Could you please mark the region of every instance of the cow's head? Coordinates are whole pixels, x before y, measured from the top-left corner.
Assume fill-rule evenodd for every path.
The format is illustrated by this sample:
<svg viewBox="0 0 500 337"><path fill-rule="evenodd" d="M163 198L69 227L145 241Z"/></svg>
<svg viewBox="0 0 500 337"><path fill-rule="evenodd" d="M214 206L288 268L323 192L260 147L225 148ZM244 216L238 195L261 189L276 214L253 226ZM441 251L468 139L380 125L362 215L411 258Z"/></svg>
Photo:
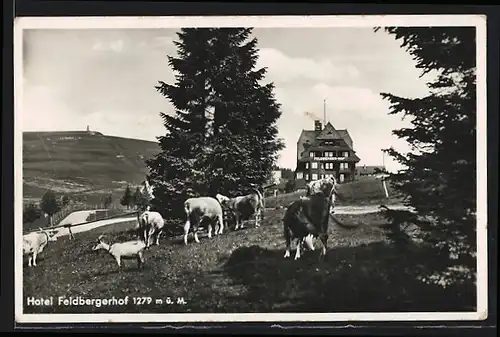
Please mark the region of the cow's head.
<svg viewBox="0 0 500 337"><path fill-rule="evenodd" d="M217 193L216 198L221 205L225 207L226 207L228 202L229 202L230 198L227 197L223 195L219 194L218 195Z"/></svg>
<svg viewBox="0 0 500 337"><path fill-rule="evenodd" d="M97 241L95 246L91 249L94 251L101 249L105 249L105 245L103 241L102 240L103 236L102 234L97 238L96 242Z"/></svg>
<svg viewBox="0 0 500 337"><path fill-rule="evenodd" d="M47 236L48 237L48 241L57 241L57 236L55 235L59 232L56 230L51 230L47 231L39 227L40 232L45 233Z"/></svg>

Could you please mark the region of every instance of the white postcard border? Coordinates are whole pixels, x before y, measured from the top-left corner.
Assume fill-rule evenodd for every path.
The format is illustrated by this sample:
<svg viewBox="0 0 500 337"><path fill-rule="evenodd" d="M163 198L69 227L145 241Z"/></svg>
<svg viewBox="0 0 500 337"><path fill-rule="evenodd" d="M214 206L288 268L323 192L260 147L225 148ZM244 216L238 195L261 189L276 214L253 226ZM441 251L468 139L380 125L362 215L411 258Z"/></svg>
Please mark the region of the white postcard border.
<svg viewBox="0 0 500 337"><path fill-rule="evenodd" d="M17 17L14 22L14 108L14 144L15 200L14 204L15 218L15 317L17 323L34 323L159 322L265 322L310 321L324 322L343 321L432 321L455 320L485 320L488 315L487 214L487 126L486 73L486 15L342 15L340 16L234 16L138 17ZM476 26L477 86L477 312L419 312L397 313L384 312L334 313L277 313L205 314L183 313L155 314L23 314L22 220L22 201L23 197L22 182L22 119L19 113L22 109L23 80L22 57L23 29L117 29L203 27L239 27L246 26L259 28L286 27L308 27L312 28L329 27L446 26Z"/></svg>

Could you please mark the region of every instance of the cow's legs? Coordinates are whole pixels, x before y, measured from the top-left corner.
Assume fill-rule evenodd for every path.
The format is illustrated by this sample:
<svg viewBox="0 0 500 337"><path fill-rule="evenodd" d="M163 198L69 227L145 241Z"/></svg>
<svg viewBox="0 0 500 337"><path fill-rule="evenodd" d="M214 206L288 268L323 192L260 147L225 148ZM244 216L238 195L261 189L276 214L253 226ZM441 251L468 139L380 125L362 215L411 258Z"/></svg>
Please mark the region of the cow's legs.
<svg viewBox="0 0 500 337"><path fill-rule="evenodd" d="M286 248L284 256L284 258L286 258L290 257L290 253L291 239L291 234L289 230L286 230L285 233Z"/></svg>
<svg viewBox="0 0 500 337"><path fill-rule="evenodd" d="M33 258L32 253L29 257L28 262L28 266L31 267L32 267L32 262Z"/></svg>
<svg viewBox="0 0 500 337"><path fill-rule="evenodd" d="M296 247L296 252L294 260L296 260L300 258L301 256L300 247L301 249L301 241L299 240Z"/></svg>
<svg viewBox="0 0 500 337"><path fill-rule="evenodd" d="M224 228L223 221L223 215L221 214L217 216L218 224L219 222L219 227L218 234L223 234L223 226Z"/></svg>
<svg viewBox="0 0 500 337"><path fill-rule="evenodd" d="M119 256L115 256L115 259L119 267L121 267L121 258Z"/></svg>
<svg viewBox="0 0 500 337"><path fill-rule="evenodd" d="M255 227L260 227L260 220L261 216L260 211L257 211L255 215Z"/></svg>
<svg viewBox="0 0 500 337"><path fill-rule="evenodd" d="M143 234L143 239L146 247L148 247L148 233L147 229L144 229Z"/></svg>
<svg viewBox="0 0 500 337"><path fill-rule="evenodd" d="M240 222L240 218L238 212L236 212L234 216L235 217L235 221L236 225L235 226L235 230L238 230L239 228L243 228L243 226Z"/></svg>
<svg viewBox="0 0 500 337"><path fill-rule="evenodd" d="M156 228L152 227L150 229L148 241L148 245L151 246L153 245L153 238L155 234L155 229Z"/></svg>
<svg viewBox="0 0 500 337"><path fill-rule="evenodd" d="M320 257L324 256L322 257L326 256L327 247L327 243L328 235L327 233L323 233L319 235L320 240L322 244L322 250L320 256Z"/></svg>
<svg viewBox="0 0 500 337"><path fill-rule="evenodd" d="M36 266L37 265L36 262L37 257L38 253L36 250L33 252L33 257L32 266Z"/></svg>
<svg viewBox="0 0 500 337"><path fill-rule="evenodd" d="M159 245L159 240L160 236L162 233L163 229L159 229L156 236L156 245Z"/></svg>
<svg viewBox="0 0 500 337"><path fill-rule="evenodd" d="M212 223L209 223L208 226L208 237L209 239L212 238Z"/></svg>
<svg viewBox="0 0 500 337"><path fill-rule="evenodd" d="M196 243L199 243L200 241L198 237L198 233L197 228L194 232L194 238Z"/></svg>
<svg viewBox="0 0 500 337"><path fill-rule="evenodd" d="M185 224L184 227L184 244L187 245L187 240L190 227L190 223L189 219L188 219Z"/></svg>
<svg viewBox="0 0 500 337"><path fill-rule="evenodd" d="M142 268L141 267L144 262L143 252L142 251L138 253L137 258L138 268Z"/></svg>

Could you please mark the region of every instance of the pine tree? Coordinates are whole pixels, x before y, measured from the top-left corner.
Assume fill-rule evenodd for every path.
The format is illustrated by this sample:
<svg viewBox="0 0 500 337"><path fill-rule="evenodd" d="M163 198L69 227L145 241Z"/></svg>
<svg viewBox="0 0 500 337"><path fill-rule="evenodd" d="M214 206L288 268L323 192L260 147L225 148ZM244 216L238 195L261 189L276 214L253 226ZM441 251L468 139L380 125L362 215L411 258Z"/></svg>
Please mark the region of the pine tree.
<svg viewBox="0 0 500 337"><path fill-rule="evenodd" d="M207 181L209 193L213 194L218 193L229 195L248 193L250 187L263 185L270 175L277 158L277 152L283 148L283 142L277 138L278 131L276 125L277 120L281 114L279 105L275 101L273 93L273 84L262 85L258 83L264 79L266 69L254 69L258 58L257 38L249 39L252 29L248 28L223 28L216 31L216 36L214 45L216 58L220 63L211 76L215 99L214 104L213 121L211 125L211 148L210 162L203 164L209 167Z"/></svg>
<svg viewBox="0 0 500 337"><path fill-rule="evenodd" d="M212 29L201 29L191 28L181 30L177 35L180 40L174 42L178 51L178 57L168 56L168 64L177 73L175 84L170 84L160 81L156 89L164 96L168 98L175 108L174 116L161 113L166 131L166 136L159 137L160 153L146 162L150 170L148 179L155 187L155 197L152 201L152 206L162 212L169 212L165 216L176 218L184 216L182 204L184 199L204 193L199 183L204 173L202 167L197 167L196 162L201 161L205 151L207 122L206 112L208 108L210 96L208 84L208 69L215 67L209 63L213 58L209 57Z"/></svg>
<svg viewBox="0 0 500 337"><path fill-rule="evenodd" d="M386 151L406 168L389 176L394 188L406 197L406 202L415 208L416 214L398 211L385 213L396 226L405 222L417 224L421 230L424 241L445 259L452 253L456 259L455 263L468 266L473 271L475 267L476 191L476 91L475 28L463 27L402 27L384 29L398 40L402 40L401 46L409 52L417 62L417 66L424 74L432 71L437 73L437 78L428 85L431 94L422 98L412 99L400 97L387 93L381 95L391 103L391 114L400 114L411 117L412 127L392 131L396 136L406 140L413 150L409 153L400 153L391 148Z"/></svg>
<svg viewBox="0 0 500 337"><path fill-rule="evenodd" d="M41 217L42 215L42 211L39 206L35 203L31 203L29 204L24 206L23 209L23 223L31 223L35 221Z"/></svg>
<svg viewBox="0 0 500 337"><path fill-rule="evenodd" d="M159 138L161 152L146 163L151 170L148 178L155 186L153 207L168 212L167 217L184 217L182 202L190 196L213 195L217 193L233 194L247 191L251 184L261 185L269 175L278 151L284 145L276 139L277 129L274 123L280 117L279 105L274 101L272 84L261 86L258 82L265 75L265 69L253 71L257 57L256 38L245 44L252 29L205 29L182 29L178 36L180 41L175 43L178 49L178 57L168 57L169 65L177 72L175 85L171 85L161 82L157 90L169 99L176 109L174 117L161 113L167 131L165 136Z"/></svg>
<svg viewBox="0 0 500 337"><path fill-rule="evenodd" d="M133 200L132 201L132 196L130 187L128 184L127 186L124 193L124 194L121 199L120 202L121 205L126 207L128 210L131 205Z"/></svg>

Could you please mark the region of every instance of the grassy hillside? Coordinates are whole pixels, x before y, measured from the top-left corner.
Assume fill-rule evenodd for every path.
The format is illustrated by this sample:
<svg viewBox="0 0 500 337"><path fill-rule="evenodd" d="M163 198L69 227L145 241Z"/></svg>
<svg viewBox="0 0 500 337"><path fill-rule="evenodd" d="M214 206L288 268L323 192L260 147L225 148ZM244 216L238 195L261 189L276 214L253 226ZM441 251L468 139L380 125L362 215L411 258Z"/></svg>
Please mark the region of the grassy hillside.
<svg viewBox="0 0 500 337"><path fill-rule="evenodd" d="M135 260L124 261L121 271L113 258L104 251L93 252L92 248L98 235L104 232L110 243L134 237L130 230L135 223L100 228L92 231L76 234L74 241L63 238L51 244L39 255L38 268L23 267L23 296L53 297L57 300L57 296L96 298L147 296L153 298L151 304L116 306L65 306L25 307L25 313L44 312L74 313L97 312L159 313L176 312L311 312L452 311L475 310L475 294L473 285L456 285L445 289L423 283L417 279L422 272L433 268L437 257L415 245L403 250L388 243L383 226L385 221L376 214L356 215L336 215L337 220L357 227L350 230L331 225L327 261L318 261L319 250L306 252L301 260L293 261L295 247L292 245L292 259L283 259L284 245L282 223L283 210L267 211L261 228L253 228L251 223L246 230L226 231L223 235L210 239L200 234L200 243L196 244L190 235L188 245L184 247L181 237L161 238L159 246L154 246L145 252L146 264L143 270L138 270ZM163 305L155 304L155 299L166 299L184 298L185 304Z"/></svg>
<svg viewBox="0 0 500 337"><path fill-rule="evenodd" d="M41 197L49 187L57 192L76 194L80 193L89 194L112 191L123 188L126 183L140 183L146 173L145 160L155 155L159 150L158 143L140 140L108 136L98 133L76 132L23 132L23 193L25 199L36 199Z"/></svg>

